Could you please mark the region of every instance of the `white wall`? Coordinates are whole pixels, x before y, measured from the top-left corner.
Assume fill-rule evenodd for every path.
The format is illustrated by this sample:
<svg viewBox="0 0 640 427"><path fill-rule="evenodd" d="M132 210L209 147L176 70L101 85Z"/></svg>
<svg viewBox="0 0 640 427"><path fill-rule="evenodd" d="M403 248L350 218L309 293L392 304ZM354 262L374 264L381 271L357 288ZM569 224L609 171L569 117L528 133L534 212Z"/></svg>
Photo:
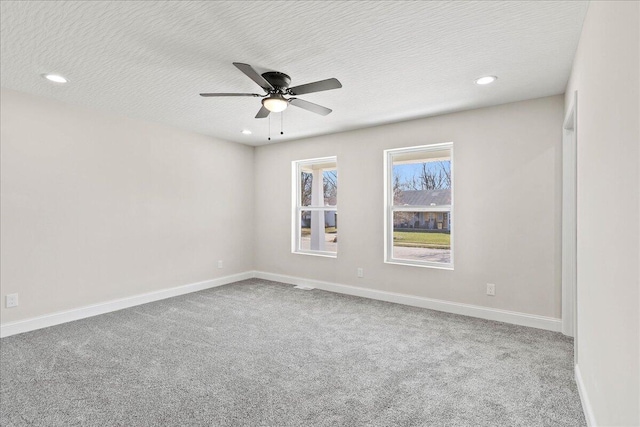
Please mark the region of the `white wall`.
<svg viewBox="0 0 640 427"><path fill-rule="evenodd" d="M640 204L640 149L640 94L639 90L640 68L640 2L591 2L585 21L566 94L567 108L574 92L578 90L577 121L577 188L578 232L577 249L578 271L578 365L596 423L602 426L625 425L640 425L640 320L639 316Z"/></svg>
<svg viewBox="0 0 640 427"><path fill-rule="evenodd" d="M168 127L70 106L47 99L3 89L1 93L1 279L3 304L0 310L2 324L64 310L252 270L253 149ZM19 292L19 307L8 309L4 308L4 295ZM218 259L224 260L226 268L216 269Z"/></svg>
<svg viewBox="0 0 640 427"><path fill-rule="evenodd" d="M561 197L561 138L563 99L561 95L343 133L258 147L255 153L256 223L255 266L256 270L495 308L557 318L561 317L561 259L560 255ZM383 149L448 142L454 141L455 195L455 270L451 271L389 264L383 264ZM333 155L338 156L338 203L339 229L338 258L332 259L291 253L291 161ZM496 297L486 297L486 282L496 283ZM364 267L364 279L356 278L356 267Z"/></svg>

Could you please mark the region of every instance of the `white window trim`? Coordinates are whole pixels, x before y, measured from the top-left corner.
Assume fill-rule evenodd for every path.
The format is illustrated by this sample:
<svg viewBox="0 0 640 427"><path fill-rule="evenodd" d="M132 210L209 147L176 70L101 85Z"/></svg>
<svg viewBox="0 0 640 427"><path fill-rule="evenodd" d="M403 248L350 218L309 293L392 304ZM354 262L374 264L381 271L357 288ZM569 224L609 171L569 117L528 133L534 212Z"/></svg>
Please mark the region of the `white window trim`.
<svg viewBox="0 0 640 427"><path fill-rule="evenodd" d="M454 184L455 180L454 167L454 153L453 142L426 145L384 150L383 154L384 164L384 173L383 173L384 185L384 262L388 264L392 264L450 270L454 270L454 232L455 228L454 213ZM393 158L395 155L416 152L438 151L443 149L449 149L451 154L450 160L451 176L451 205L447 207L437 206L410 206L406 207L402 206L393 207ZM446 264L426 261L417 261L393 258L393 211L428 212L440 212L449 211L451 227L450 232L451 262Z"/></svg>
<svg viewBox="0 0 640 427"><path fill-rule="evenodd" d="M291 187L292 191L292 207L291 252L294 254L307 255L331 258L337 258L337 252L306 250L299 248L301 211L333 211L337 212L337 207L338 203L336 201L336 206L325 206L321 207L315 206L301 206L301 202L300 197L301 193L300 182L300 166L304 165L322 163L336 163L336 171L338 167L337 156L325 157L292 161L292 183Z"/></svg>

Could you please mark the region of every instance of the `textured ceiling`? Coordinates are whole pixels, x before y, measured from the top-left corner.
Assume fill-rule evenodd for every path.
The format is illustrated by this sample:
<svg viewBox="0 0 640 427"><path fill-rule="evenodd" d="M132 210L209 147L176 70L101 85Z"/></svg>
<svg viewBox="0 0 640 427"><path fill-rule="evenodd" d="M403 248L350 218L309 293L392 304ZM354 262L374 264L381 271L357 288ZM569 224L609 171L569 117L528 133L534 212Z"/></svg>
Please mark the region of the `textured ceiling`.
<svg viewBox="0 0 640 427"><path fill-rule="evenodd" d="M277 70L292 76L292 86L336 76L344 88L299 97L334 109L326 118L291 106L284 112L284 136L280 136L280 114L271 114L272 142L292 139L562 93L567 81L588 3L583 1L531 2L426 2L348 1L326 2L164 2L142 1L120 2L21 2L1 1L1 86L67 102L158 122L236 142L259 145L267 143L268 119L253 119L260 106L260 98L201 98L199 92L260 92L260 88L232 65L232 61L252 64L258 71ZM46 72L58 72L71 80L67 85L53 85L39 76ZM476 86L473 79L485 75L499 75L498 82L488 86ZM241 135L242 128L254 131L252 135Z"/></svg>

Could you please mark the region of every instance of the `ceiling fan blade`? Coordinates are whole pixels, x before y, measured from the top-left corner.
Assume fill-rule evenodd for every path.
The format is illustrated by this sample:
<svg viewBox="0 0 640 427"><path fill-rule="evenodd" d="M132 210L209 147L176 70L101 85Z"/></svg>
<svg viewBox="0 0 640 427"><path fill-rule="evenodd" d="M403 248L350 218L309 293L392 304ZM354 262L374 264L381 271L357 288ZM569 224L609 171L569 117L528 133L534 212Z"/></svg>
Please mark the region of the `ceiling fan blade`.
<svg viewBox="0 0 640 427"><path fill-rule="evenodd" d="M262 106L255 117L256 118L265 118L270 114L270 110L269 110L263 106Z"/></svg>
<svg viewBox="0 0 640 427"><path fill-rule="evenodd" d="M293 105L300 108L319 114L325 116L332 112L332 110L328 108L306 101L296 98L290 98L289 102Z"/></svg>
<svg viewBox="0 0 640 427"><path fill-rule="evenodd" d="M298 95L329 90L340 88L342 87L341 83L335 78L331 78L325 80L314 82L293 87L287 91L292 95Z"/></svg>
<svg viewBox="0 0 640 427"><path fill-rule="evenodd" d="M274 88L273 86L248 64L234 62L233 65L237 67L241 71L266 91L273 90Z"/></svg>
<svg viewBox="0 0 640 427"><path fill-rule="evenodd" d="M250 93L200 93L200 96L205 97L238 97L243 96L260 97L264 95L262 95Z"/></svg>

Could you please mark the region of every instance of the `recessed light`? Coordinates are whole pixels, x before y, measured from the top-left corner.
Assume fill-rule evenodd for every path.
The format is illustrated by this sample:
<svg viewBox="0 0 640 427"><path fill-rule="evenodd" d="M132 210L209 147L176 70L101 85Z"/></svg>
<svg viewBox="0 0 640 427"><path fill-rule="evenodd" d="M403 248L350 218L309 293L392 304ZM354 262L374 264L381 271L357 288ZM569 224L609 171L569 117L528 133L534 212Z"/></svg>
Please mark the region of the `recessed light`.
<svg viewBox="0 0 640 427"><path fill-rule="evenodd" d="M56 74L50 74L46 73L48 74L42 74L42 77L52 82L59 83L67 83L68 79L60 75Z"/></svg>
<svg viewBox="0 0 640 427"><path fill-rule="evenodd" d="M252 134L252 131L247 129L245 129L240 132L245 135L249 135Z"/></svg>
<svg viewBox="0 0 640 427"><path fill-rule="evenodd" d="M495 76L485 76L475 80L475 83L479 85L486 85L494 82L498 78Z"/></svg>

